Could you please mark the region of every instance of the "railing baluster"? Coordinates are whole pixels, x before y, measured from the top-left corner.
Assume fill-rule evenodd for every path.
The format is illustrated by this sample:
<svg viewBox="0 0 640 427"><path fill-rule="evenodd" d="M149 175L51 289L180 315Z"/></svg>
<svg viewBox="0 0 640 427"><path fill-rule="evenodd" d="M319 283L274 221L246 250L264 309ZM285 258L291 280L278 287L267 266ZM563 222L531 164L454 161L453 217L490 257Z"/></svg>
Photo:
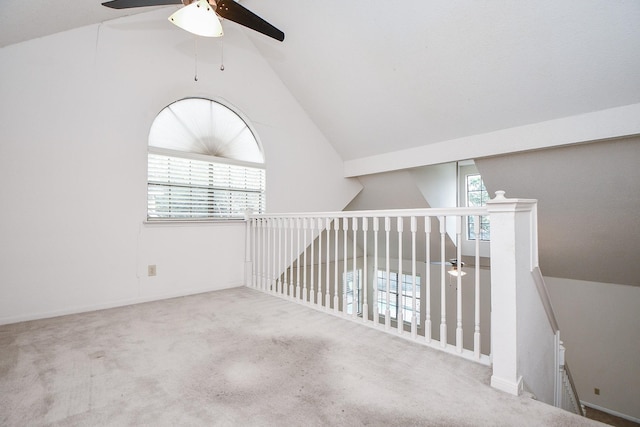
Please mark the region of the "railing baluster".
<svg viewBox="0 0 640 427"><path fill-rule="evenodd" d="M327 237L326 248L327 246L326 255L326 269L325 292L325 311L330 309L330 263L330 240L331 220L328 216L325 219L325 228Z"/></svg>
<svg viewBox="0 0 640 427"><path fill-rule="evenodd" d="M432 339L431 326L432 328L431 313L431 247L430 243L431 237L431 217L425 215L425 237L426 241L425 243L426 277L425 314L424 334L426 343L430 343Z"/></svg>
<svg viewBox="0 0 640 427"><path fill-rule="evenodd" d="M259 262L258 255L259 255L257 247L258 247L258 234L259 230L258 227L259 221L255 218L251 218L252 236L252 254L253 260L252 283L252 288L258 288L258 282Z"/></svg>
<svg viewBox="0 0 640 427"><path fill-rule="evenodd" d="M315 222L315 218L311 218L309 222L310 226L310 238L311 252L310 256L311 260L310 265L310 277L309 300L309 304L315 304L315 247L314 236Z"/></svg>
<svg viewBox="0 0 640 427"><path fill-rule="evenodd" d="M267 256L268 268L267 272L268 282L268 288L269 292L272 292L274 288L273 277L273 259L275 259L275 247L273 244L273 234L274 223L275 219L271 218L268 221L268 230L267 228L268 236L268 251Z"/></svg>
<svg viewBox="0 0 640 427"><path fill-rule="evenodd" d="M295 294L296 300L300 300L301 296L300 294L301 290L300 284L301 270L301 264L300 266L301 258L301 219L297 218L295 221L296 230L297 238L297 248L296 253L297 251L296 278L296 292Z"/></svg>
<svg viewBox="0 0 640 427"><path fill-rule="evenodd" d="M303 217L303 239L304 243L303 245L304 249L303 277L303 296L302 301L307 304L308 298L308 290L307 281L308 283L307 270L308 259L307 252L308 252L307 247L307 237L308 219Z"/></svg>
<svg viewBox="0 0 640 427"><path fill-rule="evenodd" d="M344 254L343 258L344 264L344 268L342 282L343 305L342 306L343 315L346 316L348 315L347 304L347 283L348 261L347 245L348 231L348 218L344 217L343 220L343 226L344 248Z"/></svg>
<svg viewBox="0 0 640 427"><path fill-rule="evenodd" d="M368 287L367 272L368 274L367 255L367 243L368 221L367 217L362 217L363 243L363 277L362 281L363 293L362 318L365 323L368 322L369 318L368 292L367 291Z"/></svg>
<svg viewBox="0 0 640 427"><path fill-rule="evenodd" d="M446 307L446 277L445 260L446 256L445 252L446 232L446 228L445 224L446 220L446 216L439 216L441 241L440 253L441 267L441 311L440 334L440 343L441 347L446 347L447 343Z"/></svg>
<svg viewBox="0 0 640 427"><path fill-rule="evenodd" d="M253 219L253 233L254 237L253 250L253 258L255 263L253 271L253 288L260 288L260 275L259 277L260 269L260 228L258 227L260 223L258 219Z"/></svg>
<svg viewBox="0 0 640 427"><path fill-rule="evenodd" d="M396 289L397 293L396 306L396 310L397 330L400 335L404 332L404 282L402 278L403 248L403 218L399 216L397 219L398 247L398 271Z"/></svg>
<svg viewBox="0 0 640 427"><path fill-rule="evenodd" d="M271 273L270 278L270 288L271 292L276 292L277 280L276 270L277 260L277 219L273 218L271 222L271 243L273 247L272 250L272 254L270 266Z"/></svg>
<svg viewBox="0 0 640 427"><path fill-rule="evenodd" d="M358 221L356 217L352 218L353 252L353 259L352 266L353 264L352 279L352 290L353 294L352 299L352 318L357 318L358 316L359 300L360 278L357 272L357 241Z"/></svg>
<svg viewBox="0 0 640 427"><path fill-rule="evenodd" d="M476 359L480 359L481 351L480 318L480 223L481 217L477 216L474 224L475 242L475 317L474 340L474 356Z"/></svg>
<svg viewBox="0 0 640 427"><path fill-rule="evenodd" d="M274 253L271 246L272 244L272 235L273 219L267 219L267 224L266 222L265 226L267 237L266 242L267 246L266 255L266 275L267 281L266 285L269 292L272 290L272 280L271 271L272 263L271 259Z"/></svg>
<svg viewBox="0 0 640 427"><path fill-rule="evenodd" d="M266 278L266 271L267 265L266 256L267 252L266 239L266 219L260 219L259 223L260 245L260 249L261 253L259 259L260 257L260 267L259 271L260 277L259 276L260 285L260 289L265 290L267 289Z"/></svg>
<svg viewBox="0 0 640 427"><path fill-rule="evenodd" d="M379 299L378 290L378 244L379 222L379 218L375 217L373 218L374 250L374 274L372 292L373 290L373 321L375 326L379 326L379 310L378 297Z"/></svg>
<svg viewBox="0 0 640 427"><path fill-rule="evenodd" d="M456 235L457 253L456 258L457 266L457 284L456 288L457 302L456 301L457 308L456 339L456 348L458 353L461 353L463 348L462 302L462 216L458 215L456 218Z"/></svg>
<svg viewBox="0 0 640 427"><path fill-rule="evenodd" d="M386 248L386 298L385 321L385 329L390 329L391 324L390 311L390 235L391 223L389 217L385 217Z"/></svg>
<svg viewBox="0 0 640 427"><path fill-rule="evenodd" d="M289 297L289 287L290 285L288 273L289 268L288 247L289 234L288 227L288 218L283 218L283 262L282 266L283 270L283 287L282 292L285 296Z"/></svg>
<svg viewBox="0 0 640 427"><path fill-rule="evenodd" d="M283 273L282 268L283 264L282 251L282 220L280 217L277 221L277 226L278 250L278 261L276 265L276 271L275 269L276 279L276 291L278 294L282 293L282 275Z"/></svg>
<svg viewBox="0 0 640 427"><path fill-rule="evenodd" d="M282 222L283 230L282 228L283 242L283 257L282 261L283 275L283 282L282 291L283 295L288 296L289 292L289 288L290 284L288 274L288 267L289 261L287 256L288 250L288 219L283 217Z"/></svg>
<svg viewBox="0 0 640 427"><path fill-rule="evenodd" d="M275 292L275 283L274 278L275 276L274 269L275 271L274 264L276 261L277 250L275 239L275 234L276 218L269 218L268 240L269 248L268 260L269 282L268 287L270 292Z"/></svg>
<svg viewBox="0 0 640 427"><path fill-rule="evenodd" d="M333 222L334 222L334 270L334 306L333 308L336 313L339 311L339 298L338 293L339 285L338 276L339 278L338 272L339 266L338 237L340 222L338 218L334 218Z"/></svg>
<svg viewBox="0 0 640 427"><path fill-rule="evenodd" d="M317 289L316 304L322 307L322 246L322 218L318 218L318 232L319 230L318 239L318 269L317 267L318 272Z"/></svg>
<svg viewBox="0 0 640 427"><path fill-rule="evenodd" d="M411 335L414 340L417 336L416 297L416 242L417 224L417 220L415 216L412 216L410 220L411 222L410 224L412 240L411 242L412 250L412 306L411 329Z"/></svg>
<svg viewBox="0 0 640 427"><path fill-rule="evenodd" d="M288 265L289 273L289 298L293 300L295 296L294 291L294 285L293 268L295 256L294 253L294 218L288 218L287 221L289 233L289 256L285 259Z"/></svg>
<svg viewBox="0 0 640 427"><path fill-rule="evenodd" d="M278 241L278 235L279 219L275 218L273 221L273 227L272 231L273 235L273 252L272 275L272 291L277 293L279 280L278 275L278 246L279 248Z"/></svg>
<svg viewBox="0 0 640 427"><path fill-rule="evenodd" d="M283 277L283 293L287 298L291 298L291 288L292 284L289 272L290 270L290 254L291 250L289 242L290 240L289 222L289 218L283 218L283 266L284 270Z"/></svg>
<svg viewBox="0 0 640 427"><path fill-rule="evenodd" d="M253 224L253 220L248 220L246 223L246 231L245 252L249 258L244 261L250 262L251 269L248 273L249 274L248 281L245 276L245 285L247 286L254 287L253 281L254 275L255 262L254 253L254 247ZM245 274L247 274L247 271L245 268Z"/></svg>

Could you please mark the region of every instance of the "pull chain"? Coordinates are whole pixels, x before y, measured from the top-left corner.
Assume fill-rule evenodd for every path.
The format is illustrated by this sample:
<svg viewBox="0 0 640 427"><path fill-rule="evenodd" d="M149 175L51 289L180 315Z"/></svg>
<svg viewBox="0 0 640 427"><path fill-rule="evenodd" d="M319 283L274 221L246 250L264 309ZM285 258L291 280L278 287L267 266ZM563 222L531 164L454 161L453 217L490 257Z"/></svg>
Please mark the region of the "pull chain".
<svg viewBox="0 0 640 427"><path fill-rule="evenodd" d="M195 54L194 53L195 62L194 79L197 83L198 79L198 48L197 37L194 37L194 48Z"/></svg>
<svg viewBox="0 0 640 427"><path fill-rule="evenodd" d="M224 35L221 39L221 63L220 70L223 71L224 71Z"/></svg>

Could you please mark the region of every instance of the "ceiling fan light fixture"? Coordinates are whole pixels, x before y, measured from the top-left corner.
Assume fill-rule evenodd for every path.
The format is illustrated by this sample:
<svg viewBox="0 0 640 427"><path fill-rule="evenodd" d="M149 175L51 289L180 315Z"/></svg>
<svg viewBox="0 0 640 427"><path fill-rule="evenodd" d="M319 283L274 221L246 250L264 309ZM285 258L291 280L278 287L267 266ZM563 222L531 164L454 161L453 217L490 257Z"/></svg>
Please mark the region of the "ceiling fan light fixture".
<svg viewBox="0 0 640 427"><path fill-rule="evenodd" d="M452 269L448 270L448 273L452 276L457 277L458 275L463 276L465 276L467 273L461 270L459 273L457 269L458 268L452 267Z"/></svg>
<svg viewBox="0 0 640 427"><path fill-rule="evenodd" d="M172 23L184 30L197 35L205 37L219 37L223 35L223 31L222 26L212 6L205 0L199 0L179 9L168 18Z"/></svg>
<svg viewBox="0 0 640 427"><path fill-rule="evenodd" d="M461 269L464 265L464 262L462 262L458 263L457 260L451 260L452 268L447 272L452 276L456 277L461 276L465 276L467 273ZM458 269L458 264L460 267L459 271Z"/></svg>

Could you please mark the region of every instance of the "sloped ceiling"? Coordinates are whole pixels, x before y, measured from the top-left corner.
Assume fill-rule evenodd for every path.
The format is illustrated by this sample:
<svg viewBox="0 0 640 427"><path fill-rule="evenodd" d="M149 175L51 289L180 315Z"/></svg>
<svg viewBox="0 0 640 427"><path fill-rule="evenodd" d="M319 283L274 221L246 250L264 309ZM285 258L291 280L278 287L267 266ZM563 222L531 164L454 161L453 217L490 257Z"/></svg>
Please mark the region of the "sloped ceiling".
<svg viewBox="0 0 640 427"><path fill-rule="evenodd" d="M254 36L254 41L274 69L332 143L345 161L488 132L640 102L640 24L640 1L617 2L585 0L521 2L507 1L409 1L389 2L380 0L341 2L331 0L318 3L296 0L276 0L265 11L287 31L286 43L279 45ZM245 3L256 6L262 2L254 0Z"/></svg>
<svg viewBox="0 0 640 427"><path fill-rule="evenodd" d="M151 11L157 7L135 9L114 10L100 5L107 0L41 0L37 2L18 0L3 0L0 4L0 47L22 42L89 25L96 24L120 17Z"/></svg>
<svg viewBox="0 0 640 427"><path fill-rule="evenodd" d="M467 136L640 102L640 24L640 3L636 0L545 0L526 3L507 0L441 0L437 1L405 0L394 2L371 0L311 2L307 0L243 0L242 4L285 31L286 39L281 43L246 29L253 42L344 160L365 157ZM3 0L0 4L0 47L56 32L150 10L146 8L113 11L100 5L101 0L42 0L36 3L19 0ZM167 16L177 7L168 6ZM157 25L171 25L166 19ZM227 21L224 26L238 25Z"/></svg>

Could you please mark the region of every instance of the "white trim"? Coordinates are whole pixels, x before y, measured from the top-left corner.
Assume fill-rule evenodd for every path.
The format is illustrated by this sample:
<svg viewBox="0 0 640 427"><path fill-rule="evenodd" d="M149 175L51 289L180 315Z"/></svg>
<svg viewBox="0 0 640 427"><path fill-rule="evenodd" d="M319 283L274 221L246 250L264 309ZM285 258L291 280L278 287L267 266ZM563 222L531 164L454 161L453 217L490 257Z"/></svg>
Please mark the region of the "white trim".
<svg viewBox="0 0 640 427"><path fill-rule="evenodd" d="M52 318L62 316L89 312L126 306L186 296L193 295L226 289L245 286L242 283L228 285L222 286L199 288L166 293L149 296L124 299L113 301L112 302L81 306L67 309L17 316L0 318L0 325L10 324L28 321Z"/></svg>
<svg viewBox="0 0 640 427"><path fill-rule="evenodd" d="M148 150L149 153L167 156L196 160L226 164L230 164L239 166L250 167L258 169L266 169L265 163L251 162L216 156L182 151L158 147L150 146L149 145Z"/></svg>
<svg viewBox="0 0 640 427"><path fill-rule="evenodd" d="M518 396L522 393L523 389L523 380L521 375L515 383L492 375L491 378L491 387L492 387L510 394Z"/></svg>
<svg viewBox="0 0 640 427"><path fill-rule="evenodd" d="M165 225L189 226L200 225L231 225L244 224L246 220L237 218L225 219L220 218L216 219L208 218L204 219L186 218L159 218L157 219L147 219L143 221L144 226Z"/></svg>
<svg viewBox="0 0 640 427"><path fill-rule="evenodd" d="M638 418L628 415L619 412L590 403L580 400L580 404L589 408L595 409L602 412L621 418L638 423L640 423L640 418Z"/></svg>
<svg viewBox="0 0 640 427"><path fill-rule="evenodd" d="M173 101L161 108L155 115L152 121L151 126L159 114L166 108L178 102L190 99L199 99L217 103L227 108L236 114L245 124L252 134L261 153L263 160L262 165L266 164L266 154L258 133L249 118L238 108L224 98L220 97L196 96L188 96Z"/></svg>
<svg viewBox="0 0 640 427"><path fill-rule="evenodd" d="M523 151L527 151L636 135L640 134L640 103L629 105L558 119L444 141L435 142L421 146L372 156L348 160L344 161L344 177L352 177L457 161L461 159L474 159Z"/></svg>
<svg viewBox="0 0 640 427"><path fill-rule="evenodd" d="M317 218L321 217L336 218L345 218L364 217L373 218L396 217L401 216L405 217L414 216L432 216L430 217L442 216L488 215L490 211L485 207L475 207L471 208L459 207L450 207L448 208L425 208L403 209L377 210L346 211L324 212L277 213L249 214L248 218L288 218L292 217L309 218ZM522 199L508 199L511 201L517 201Z"/></svg>

